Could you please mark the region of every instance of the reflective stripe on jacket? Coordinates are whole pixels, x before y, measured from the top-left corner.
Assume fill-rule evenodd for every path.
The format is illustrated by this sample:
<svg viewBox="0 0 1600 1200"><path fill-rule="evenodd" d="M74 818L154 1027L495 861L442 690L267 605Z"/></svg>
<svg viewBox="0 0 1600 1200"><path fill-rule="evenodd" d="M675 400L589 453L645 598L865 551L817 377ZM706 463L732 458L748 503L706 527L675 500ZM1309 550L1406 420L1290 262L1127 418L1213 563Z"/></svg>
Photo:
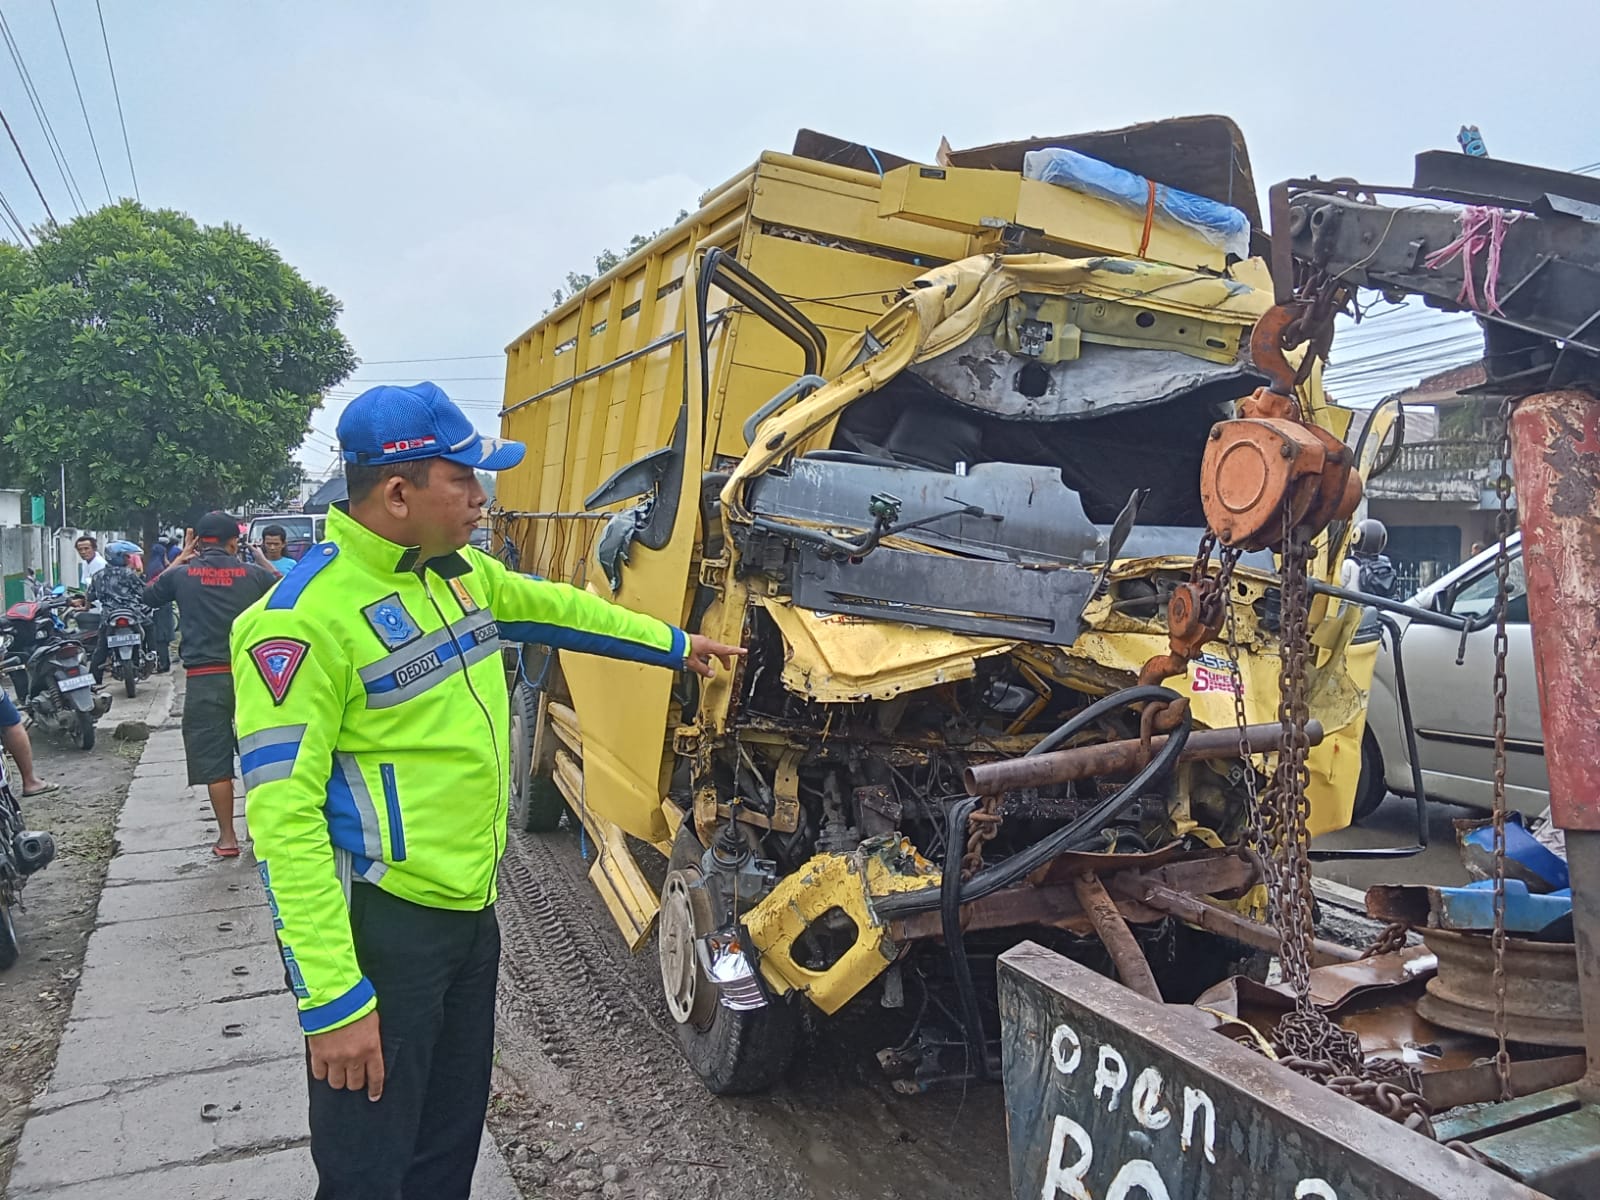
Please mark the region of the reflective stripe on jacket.
<svg viewBox="0 0 1600 1200"><path fill-rule="evenodd" d="M328 542L311 547L293 572L238 619L232 637L240 759L248 795L249 826L288 974L299 1000L301 1025L308 1034L334 1029L372 1011L374 991L357 967L343 882L354 876L416 904L445 909L478 910L494 902L496 867L504 847L508 798L508 696L499 648L503 637L675 668L684 664L689 641L681 630L567 585L512 573L498 561L472 547L432 561L419 573L416 553L383 539L338 510L328 513Z"/></svg>

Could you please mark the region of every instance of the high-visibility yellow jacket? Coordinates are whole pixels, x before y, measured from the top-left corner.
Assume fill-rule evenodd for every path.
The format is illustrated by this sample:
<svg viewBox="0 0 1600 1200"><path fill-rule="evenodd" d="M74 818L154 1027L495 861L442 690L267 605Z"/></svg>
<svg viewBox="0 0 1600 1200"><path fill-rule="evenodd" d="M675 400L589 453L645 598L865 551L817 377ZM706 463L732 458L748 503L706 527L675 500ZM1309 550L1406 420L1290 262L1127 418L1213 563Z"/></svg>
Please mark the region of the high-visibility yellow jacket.
<svg viewBox="0 0 1600 1200"><path fill-rule="evenodd" d="M573 587L513 573L492 557L470 548L418 567L417 552L391 543L336 509L328 514L327 542L311 547L295 570L237 620L231 638L240 758L248 796L249 826L291 985L299 998L301 1026L307 1033L328 1032L374 1009L374 991L357 966L348 916L347 887L353 876L419 905L464 911L491 905L507 828L509 705L499 648L503 637L677 668L684 664L689 642L683 631Z"/></svg>

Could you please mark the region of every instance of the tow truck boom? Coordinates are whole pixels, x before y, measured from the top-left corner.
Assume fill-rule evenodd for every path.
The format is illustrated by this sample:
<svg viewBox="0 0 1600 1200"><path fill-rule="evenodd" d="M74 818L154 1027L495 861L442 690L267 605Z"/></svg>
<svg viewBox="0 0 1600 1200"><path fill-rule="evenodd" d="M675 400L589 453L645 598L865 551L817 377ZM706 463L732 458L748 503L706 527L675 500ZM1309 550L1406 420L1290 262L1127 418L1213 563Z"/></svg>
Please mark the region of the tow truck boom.
<svg viewBox="0 0 1600 1200"><path fill-rule="evenodd" d="M1013 1187L1016 1197L1251 1197L1331 1200L1542 1196L1570 1200L1600 1196L1600 774L1600 737L1590 676L1600 624L1600 180L1485 158L1433 152L1417 156L1414 183L1395 187L1306 179L1278 184L1270 193L1273 274L1279 301L1292 314L1282 338L1326 357L1335 310L1356 286L1377 289L1393 300L1419 294L1434 308L1475 313L1484 329L1486 382L1477 392L1501 397L1510 409L1511 448L1554 820L1565 834L1587 1069L1580 1081L1549 1088L1537 1057L1517 1062L1505 1080L1521 1072L1517 1097L1443 1121L1433 1142L1349 1099L1358 1087L1382 1090L1373 1078L1344 1080L1341 1097L1283 1065L1257 1032L1257 1050L1224 1036L1198 1011L1120 992L1086 969L1028 943L1002 956L1000 976ZM1399 989L1427 967L1418 949L1321 969L1329 988L1384 984Z"/></svg>

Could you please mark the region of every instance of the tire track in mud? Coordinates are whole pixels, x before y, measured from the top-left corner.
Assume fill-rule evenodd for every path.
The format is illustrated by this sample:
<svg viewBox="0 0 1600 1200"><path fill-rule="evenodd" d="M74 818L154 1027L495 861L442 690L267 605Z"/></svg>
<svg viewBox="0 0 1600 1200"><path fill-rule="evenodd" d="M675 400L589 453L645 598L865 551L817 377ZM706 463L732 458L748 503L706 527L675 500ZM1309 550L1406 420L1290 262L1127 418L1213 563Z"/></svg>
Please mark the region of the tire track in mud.
<svg viewBox="0 0 1600 1200"><path fill-rule="evenodd" d="M499 910L503 946L501 1012L537 1039L540 1052L557 1073L551 1080L535 1069L533 1083L545 1121L531 1125L531 1134L554 1141L543 1148L553 1167L532 1167L538 1194L578 1194L584 1187L562 1187L569 1164L590 1152L599 1161L629 1161L629 1169L643 1178L610 1188L613 1195L671 1199L725 1195L764 1200L806 1195L798 1179L783 1181L781 1171L760 1170L744 1151L759 1142L735 1108L717 1112L717 1101L703 1092L678 1053L664 1001L655 994L653 963L633 960L590 891L585 865L567 835L513 835L502 863Z"/></svg>
<svg viewBox="0 0 1600 1200"><path fill-rule="evenodd" d="M500 896L504 970L516 982L519 995L511 1004L534 1021L543 1047L555 1066L568 1066L600 1058L573 1036L563 1015L576 1005L605 1030L610 1049L639 1048L625 1033L626 1026L637 1021L650 1027L639 1032L646 1039L672 1038L673 1032L662 1001L652 1004L639 994L637 963L617 964L609 952L615 933L595 925L593 916L577 902L576 887L589 885L581 874L575 879L561 852L570 848L537 835L513 837L502 865Z"/></svg>
<svg viewBox="0 0 1600 1200"><path fill-rule="evenodd" d="M652 947L629 953L592 888L574 836L512 834L501 870L499 912L502 935L502 1041L508 1062L532 1039L542 1060L513 1071L528 1096L518 1129L548 1157L550 1139L631 1164L629 1183L606 1185L604 1195L659 1200L733 1196L754 1200L894 1198L985 1200L1008 1195L999 1090L899 1098L876 1073L869 1045L854 1045L837 1022L804 1043L794 1078L770 1096L719 1099L706 1093L681 1056L661 989ZM534 1162L518 1174L532 1194L568 1196L580 1190L563 1184L570 1160Z"/></svg>

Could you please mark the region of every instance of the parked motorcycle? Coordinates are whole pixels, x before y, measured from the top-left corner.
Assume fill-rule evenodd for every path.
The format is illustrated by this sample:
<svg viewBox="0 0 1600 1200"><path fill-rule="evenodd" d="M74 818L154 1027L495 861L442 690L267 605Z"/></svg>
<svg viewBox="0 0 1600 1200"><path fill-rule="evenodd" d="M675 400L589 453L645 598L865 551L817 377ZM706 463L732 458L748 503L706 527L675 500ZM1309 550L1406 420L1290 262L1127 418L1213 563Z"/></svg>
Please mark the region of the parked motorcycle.
<svg viewBox="0 0 1600 1200"><path fill-rule="evenodd" d="M43 601L25 601L12 605L0 626L0 637L7 639L9 653L1 667L9 673L17 692L19 706L29 714L36 725L72 736L81 749L90 750L95 742L97 720L111 708L111 696L96 686L82 639L69 633L63 616L70 602L64 597L55 596Z"/></svg>
<svg viewBox="0 0 1600 1200"><path fill-rule="evenodd" d="M16 781L17 790L13 792L7 764L0 755L0 971L10 967L20 954L13 910L18 907L20 894L29 877L49 864L53 858L55 850L52 836L46 832L29 830L25 827L20 798L21 780Z"/></svg>
<svg viewBox="0 0 1600 1200"><path fill-rule="evenodd" d="M128 698L135 698L139 681L149 677L155 669L156 656L152 641L152 620L145 612L121 606L104 613L97 623L97 635L106 648L104 661L105 669L113 678L122 682ZM88 614L79 612L77 621L81 632ZM90 649L91 663L94 658L92 647L85 647Z"/></svg>

